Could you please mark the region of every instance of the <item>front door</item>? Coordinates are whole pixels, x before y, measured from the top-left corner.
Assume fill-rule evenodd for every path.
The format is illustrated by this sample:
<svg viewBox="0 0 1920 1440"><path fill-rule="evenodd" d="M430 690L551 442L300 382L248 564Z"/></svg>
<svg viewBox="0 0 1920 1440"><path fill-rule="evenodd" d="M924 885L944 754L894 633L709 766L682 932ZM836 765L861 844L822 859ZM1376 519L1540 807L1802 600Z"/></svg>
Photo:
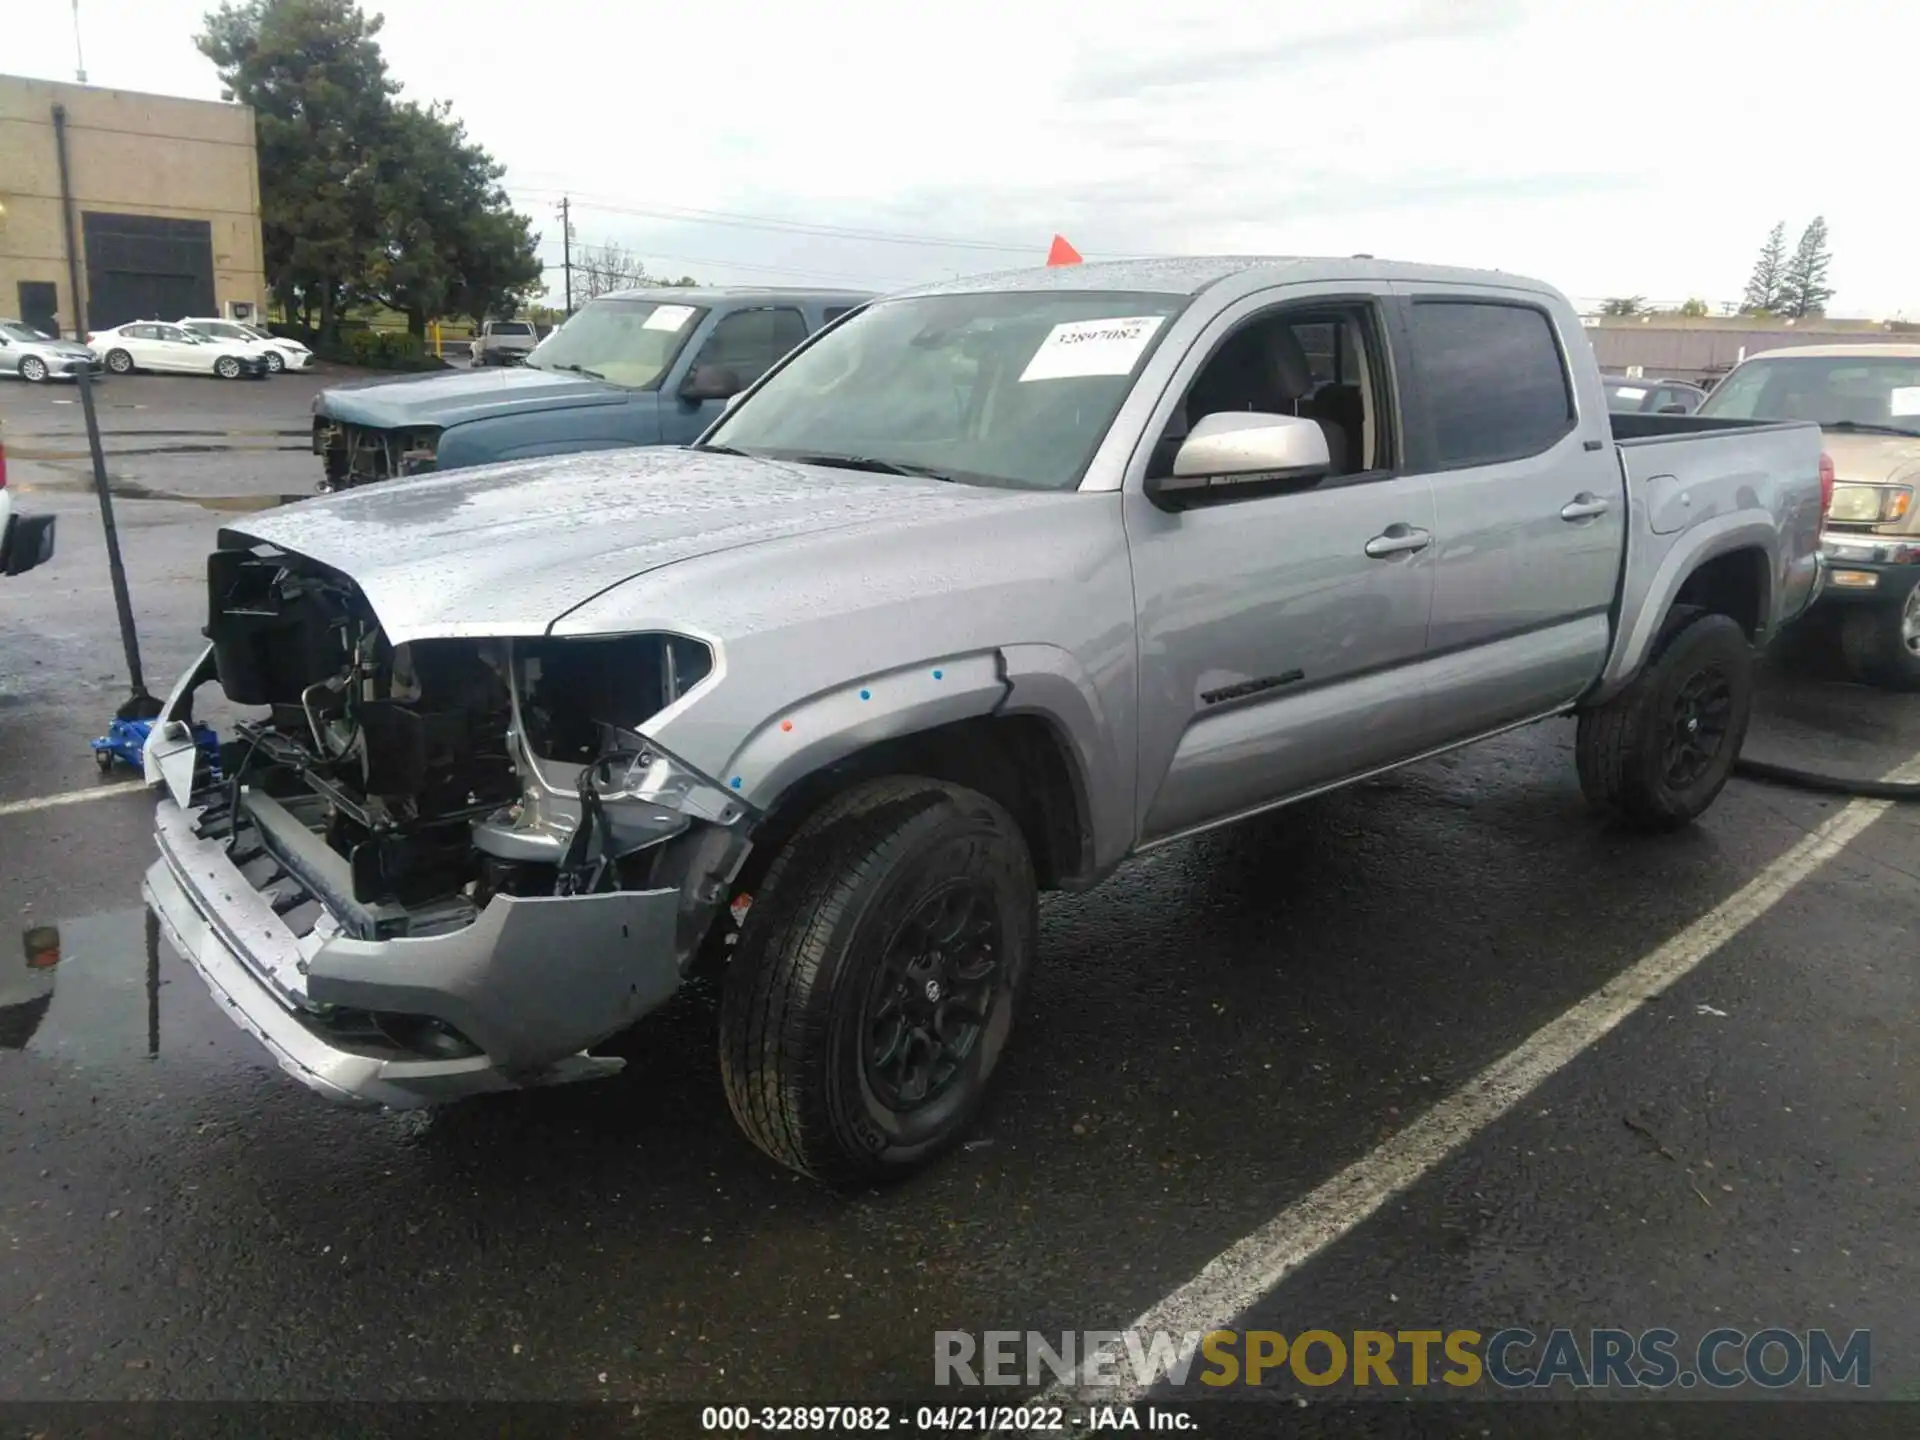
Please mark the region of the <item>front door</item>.
<svg viewBox="0 0 1920 1440"><path fill-rule="evenodd" d="M1247 813L1372 769L1419 750L1425 733L1418 664L1425 652L1432 590L1433 495L1428 477L1407 472L1397 421L1396 352L1385 295L1295 288L1244 302L1222 316L1193 349L1155 418L1155 452L1131 473L1122 499L1135 575L1140 676L1139 829L1142 842L1156 841ZM1337 473L1308 486L1169 514L1152 505L1139 484L1147 467L1169 468L1181 433L1203 414L1223 408L1301 415L1321 421Z"/></svg>
<svg viewBox="0 0 1920 1440"><path fill-rule="evenodd" d="M163 324L152 327L154 338L150 345L151 369L180 372L210 370L212 349L199 343L185 330L176 326Z"/></svg>
<svg viewBox="0 0 1920 1440"><path fill-rule="evenodd" d="M1463 740L1558 709L1573 700L1601 674L1611 643L1610 610L1616 594L1624 543L1625 507L1607 413L1597 402L1584 417L1575 401L1568 347L1584 337L1563 335L1538 296L1516 291L1510 298L1429 285L1408 287L1407 331L1424 423L1412 449L1433 481L1436 527L1428 700L1440 742Z"/></svg>
<svg viewBox="0 0 1920 1440"><path fill-rule="evenodd" d="M782 306L738 310L719 317L696 353L687 373L702 365L733 371L741 390L754 382L809 334L802 311ZM661 441L671 446L691 443L724 412L727 402L723 397L695 402L673 396L661 409Z"/></svg>

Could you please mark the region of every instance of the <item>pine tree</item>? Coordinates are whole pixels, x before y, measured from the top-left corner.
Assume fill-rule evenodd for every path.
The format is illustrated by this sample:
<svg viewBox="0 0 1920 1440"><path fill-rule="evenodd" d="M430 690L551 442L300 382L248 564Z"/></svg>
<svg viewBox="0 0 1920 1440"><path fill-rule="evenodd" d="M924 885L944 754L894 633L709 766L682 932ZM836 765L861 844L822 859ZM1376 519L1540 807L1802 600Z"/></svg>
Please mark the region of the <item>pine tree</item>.
<svg viewBox="0 0 1920 1440"><path fill-rule="evenodd" d="M1825 217L1816 217L1804 230L1793 255L1786 265L1781 281L1780 312L1796 319L1822 315L1834 292L1826 282L1831 260Z"/></svg>
<svg viewBox="0 0 1920 1440"><path fill-rule="evenodd" d="M1774 312L1778 310L1782 299L1782 285L1785 262L1784 221L1776 224L1770 233L1747 284L1741 313Z"/></svg>

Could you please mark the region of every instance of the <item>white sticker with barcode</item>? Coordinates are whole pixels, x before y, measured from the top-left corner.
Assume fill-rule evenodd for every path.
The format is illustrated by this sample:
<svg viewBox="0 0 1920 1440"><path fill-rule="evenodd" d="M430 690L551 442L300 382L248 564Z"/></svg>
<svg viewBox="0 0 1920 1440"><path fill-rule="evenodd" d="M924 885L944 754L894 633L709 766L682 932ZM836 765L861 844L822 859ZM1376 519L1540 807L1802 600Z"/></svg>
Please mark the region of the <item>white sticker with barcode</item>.
<svg viewBox="0 0 1920 1440"><path fill-rule="evenodd" d="M1920 415L1920 386L1894 387L1890 392L1889 412L1893 416L1907 416Z"/></svg>
<svg viewBox="0 0 1920 1440"><path fill-rule="evenodd" d="M683 305L662 305L657 307L641 327L649 330L678 331L694 313L694 307Z"/></svg>
<svg viewBox="0 0 1920 1440"><path fill-rule="evenodd" d="M1643 400L1648 392L1644 388L1620 387L1614 391L1616 398L1628 400Z"/></svg>
<svg viewBox="0 0 1920 1440"><path fill-rule="evenodd" d="M1054 326L1036 351L1019 378L1022 383L1040 380L1129 374L1164 317L1144 316L1067 322Z"/></svg>

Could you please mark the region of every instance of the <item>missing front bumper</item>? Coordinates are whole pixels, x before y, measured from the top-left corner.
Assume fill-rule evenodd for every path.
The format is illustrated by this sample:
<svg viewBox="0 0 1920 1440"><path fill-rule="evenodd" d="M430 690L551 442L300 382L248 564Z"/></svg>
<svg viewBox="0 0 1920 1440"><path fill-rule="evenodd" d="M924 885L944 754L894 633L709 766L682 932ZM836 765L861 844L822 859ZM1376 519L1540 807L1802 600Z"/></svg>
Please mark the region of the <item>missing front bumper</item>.
<svg viewBox="0 0 1920 1440"><path fill-rule="evenodd" d="M584 1055L584 1048L631 1024L669 998L680 982L674 943L679 894L675 890L623 891L579 897L495 897L471 924L444 934L373 941L348 938L325 924L299 936L217 839L196 834L195 813L163 798L155 821L160 857L144 877L144 896L164 935L203 978L221 1009L265 1046L283 1070L336 1101L410 1108L482 1093L587 1078L619 1069L621 1061ZM484 1053L455 1059L431 1059L340 1027L341 1015L425 1017L456 1029Z"/></svg>

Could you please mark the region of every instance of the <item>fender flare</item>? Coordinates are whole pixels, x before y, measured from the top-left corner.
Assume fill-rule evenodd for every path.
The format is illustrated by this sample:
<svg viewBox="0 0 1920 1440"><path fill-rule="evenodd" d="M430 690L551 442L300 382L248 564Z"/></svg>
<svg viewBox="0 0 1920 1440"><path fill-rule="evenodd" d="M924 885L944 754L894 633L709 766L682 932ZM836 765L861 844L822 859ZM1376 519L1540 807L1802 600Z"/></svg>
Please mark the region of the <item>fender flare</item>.
<svg viewBox="0 0 1920 1440"><path fill-rule="evenodd" d="M1652 654L1667 615L1687 580L1703 565L1723 555L1745 549L1758 549L1764 558L1758 639L1765 639L1773 629L1780 535L1775 521L1765 512L1748 509L1709 519L1688 531L1663 556L1645 583L1637 606L1627 598L1638 583L1631 572L1624 577L1622 602L1613 650L1598 682L1581 703L1587 705L1601 704L1629 684Z"/></svg>

